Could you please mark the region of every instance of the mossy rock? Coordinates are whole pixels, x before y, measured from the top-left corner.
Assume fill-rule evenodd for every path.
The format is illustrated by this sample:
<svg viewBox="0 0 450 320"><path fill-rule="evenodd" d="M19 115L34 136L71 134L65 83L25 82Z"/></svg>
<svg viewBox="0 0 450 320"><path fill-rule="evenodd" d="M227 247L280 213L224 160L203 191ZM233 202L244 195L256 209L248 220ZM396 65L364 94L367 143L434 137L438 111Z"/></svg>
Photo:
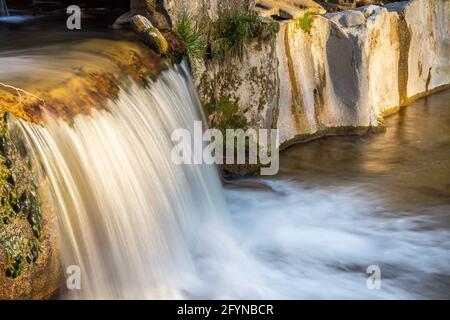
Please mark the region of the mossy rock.
<svg viewBox="0 0 450 320"><path fill-rule="evenodd" d="M50 210L44 210L37 188L38 178L34 173L32 164L26 153L20 153L8 130L7 117L3 116L0 120L0 133L3 145L8 145L8 152L0 153L0 188L1 192L0 211L0 299L27 299L46 298L53 294L59 287L61 272L55 219Z"/></svg>
<svg viewBox="0 0 450 320"><path fill-rule="evenodd" d="M158 53L166 56L169 52L169 45L167 41L160 31L152 25L152 23L145 17L141 15L137 15L132 18L131 23L132 26L135 31L140 37L147 45Z"/></svg>
<svg viewBox="0 0 450 320"><path fill-rule="evenodd" d="M180 62L187 52L187 48L185 43L176 32L172 31L164 31L163 34L169 45L169 55L175 58L177 62Z"/></svg>

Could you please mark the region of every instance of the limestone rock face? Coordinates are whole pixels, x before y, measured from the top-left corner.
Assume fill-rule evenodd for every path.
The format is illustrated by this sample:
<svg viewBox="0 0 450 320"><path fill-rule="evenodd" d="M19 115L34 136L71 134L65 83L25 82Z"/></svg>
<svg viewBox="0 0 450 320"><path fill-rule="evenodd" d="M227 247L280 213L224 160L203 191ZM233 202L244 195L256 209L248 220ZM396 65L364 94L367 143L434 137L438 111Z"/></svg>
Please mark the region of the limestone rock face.
<svg viewBox="0 0 450 320"><path fill-rule="evenodd" d="M378 15L368 19L365 24L346 28L324 17L317 17L311 34L306 34L296 28L294 24L288 23L284 26L285 32L279 36L278 55L282 58L279 69L279 74L286 74L286 78L280 75L280 97L276 103L279 109L277 126L280 130L282 142L289 143L299 136L324 132L331 128L342 127L366 127L378 125L378 117L383 111L399 104L397 81L396 69L398 64L398 42L395 38L397 28L395 16L383 10Z"/></svg>
<svg viewBox="0 0 450 320"><path fill-rule="evenodd" d="M375 5L366 5L368 6L363 6L356 9L358 11L362 12L365 17L366 19L374 14L379 13L382 9L383 8Z"/></svg>
<svg viewBox="0 0 450 320"><path fill-rule="evenodd" d="M431 90L446 85L450 83L450 28L449 24L450 6L450 1L446 0L415 0L413 1L389 5L388 9L396 12L402 17L405 30L409 30L409 48L407 56L407 96L410 97L420 96L427 93Z"/></svg>
<svg viewBox="0 0 450 320"><path fill-rule="evenodd" d="M413 0L393 3L383 7L375 5L381 2L372 0L348 1L333 0L325 2L341 5L351 3L352 10L331 14L314 16L310 31L298 26L303 15L297 15L305 5L313 6L312 1L300 0L160 0L173 25L186 13L201 21L215 22L225 11L254 9L267 18L276 15L288 20L280 21L280 31L268 39L251 40L245 45L243 57L214 57L216 45L211 46L213 57L195 66L194 75L204 105L225 98L237 104L253 128L279 128L281 132L281 142L288 144L303 136L326 134L330 129L341 128L373 127L378 125L382 115L392 112L412 99L429 93L450 83L450 55L449 0ZM146 6L146 0L133 0L135 7ZM280 3L287 8L295 8L284 15Z"/></svg>
<svg viewBox="0 0 450 320"><path fill-rule="evenodd" d="M23 143L23 138L17 139L20 135L7 124L10 122L8 113L0 113L0 186L1 192L0 215L0 300L9 299L40 299L49 298L56 293L61 284L61 267L58 236L55 230L57 230L55 211L49 208L47 199L39 190L40 182Z"/></svg>
<svg viewBox="0 0 450 320"><path fill-rule="evenodd" d="M269 17L273 15L280 17L284 19L296 19L301 18L306 11L311 11L320 14L326 13L326 10L322 6L315 2L311 0L258 0L256 3L256 9L264 15Z"/></svg>
<svg viewBox="0 0 450 320"><path fill-rule="evenodd" d="M428 94L436 89L450 84L450 53L449 0L412 0L390 5L386 8L372 5L328 16L315 16L310 32L303 30L294 19L280 22L280 31L270 39L254 40L247 43L243 57L227 57L225 61L213 57L197 70L195 77L202 101L207 105L211 99L217 100L224 97L237 103L253 128L280 128L281 142L288 145L306 136L320 136L336 129L368 127L377 127L384 115L396 110L418 96Z"/></svg>

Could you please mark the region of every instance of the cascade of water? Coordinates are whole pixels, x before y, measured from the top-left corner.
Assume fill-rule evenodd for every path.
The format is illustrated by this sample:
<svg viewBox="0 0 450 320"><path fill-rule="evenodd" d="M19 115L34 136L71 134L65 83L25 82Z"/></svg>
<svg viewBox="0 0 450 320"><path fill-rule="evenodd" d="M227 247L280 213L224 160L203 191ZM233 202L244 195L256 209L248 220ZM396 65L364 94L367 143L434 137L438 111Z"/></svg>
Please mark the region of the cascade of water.
<svg viewBox="0 0 450 320"><path fill-rule="evenodd" d="M82 273L82 291L73 293L83 298L139 298L180 297L193 278L194 268L192 257L195 252L196 235L205 223L226 224L225 207L219 177L214 167L194 166L178 167L171 162L170 151L173 145L169 137L175 128L191 128L195 120L201 119L195 95L191 95L192 86L180 70L168 70L148 90L134 86L122 91L116 102L111 102L106 111L93 111L91 116L78 115L72 125L48 116L45 127L19 122L38 160L42 165L50 185L52 202L56 204L59 215L64 265L80 265Z"/></svg>

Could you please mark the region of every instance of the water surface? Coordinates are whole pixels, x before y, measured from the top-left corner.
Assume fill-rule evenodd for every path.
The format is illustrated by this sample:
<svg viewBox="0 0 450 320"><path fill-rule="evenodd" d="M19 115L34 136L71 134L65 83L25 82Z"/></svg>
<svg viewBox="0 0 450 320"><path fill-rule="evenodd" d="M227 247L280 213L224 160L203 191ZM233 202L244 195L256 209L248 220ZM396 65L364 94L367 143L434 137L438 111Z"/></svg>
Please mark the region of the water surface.
<svg viewBox="0 0 450 320"><path fill-rule="evenodd" d="M384 133L361 136L332 137L294 146L281 154L281 174L272 180L262 180L272 188L272 192L257 190L227 190L227 197L233 213L233 221L239 233L241 243L260 260L290 279L288 287L297 289L289 292L292 298L401 298L450 298L450 90L416 102L386 120L386 129ZM369 264L381 267L382 290L368 290L366 284L367 276L366 271Z"/></svg>

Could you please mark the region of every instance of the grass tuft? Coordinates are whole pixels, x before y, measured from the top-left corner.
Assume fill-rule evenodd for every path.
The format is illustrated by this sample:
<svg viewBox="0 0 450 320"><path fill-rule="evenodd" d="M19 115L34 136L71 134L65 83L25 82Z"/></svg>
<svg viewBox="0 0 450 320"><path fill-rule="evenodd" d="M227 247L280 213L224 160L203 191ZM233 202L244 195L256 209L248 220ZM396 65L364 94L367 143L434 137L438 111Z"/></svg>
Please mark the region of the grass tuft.
<svg viewBox="0 0 450 320"><path fill-rule="evenodd" d="M242 54L244 43L249 39L257 37L260 33L259 22L258 16L253 12L246 12L237 11L229 13L221 22L219 26L220 30L220 36L226 40L227 51L231 51L237 53Z"/></svg>
<svg viewBox="0 0 450 320"><path fill-rule="evenodd" d="M203 55L205 51L205 40L203 35L194 24L191 17L185 14L178 23L176 27L176 31L182 40L185 42L187 50L187 54L190 60L200 59Z"/></svg>
<svg viewBox="0 0 450 320"><path fill-rule="evenodd" d="M316 13L312 12L313 11L308 11L300 18L296 21L296 25L298 29L299 28L304 32L308 34L310 34L314 20L316 17Z"/></svg>

